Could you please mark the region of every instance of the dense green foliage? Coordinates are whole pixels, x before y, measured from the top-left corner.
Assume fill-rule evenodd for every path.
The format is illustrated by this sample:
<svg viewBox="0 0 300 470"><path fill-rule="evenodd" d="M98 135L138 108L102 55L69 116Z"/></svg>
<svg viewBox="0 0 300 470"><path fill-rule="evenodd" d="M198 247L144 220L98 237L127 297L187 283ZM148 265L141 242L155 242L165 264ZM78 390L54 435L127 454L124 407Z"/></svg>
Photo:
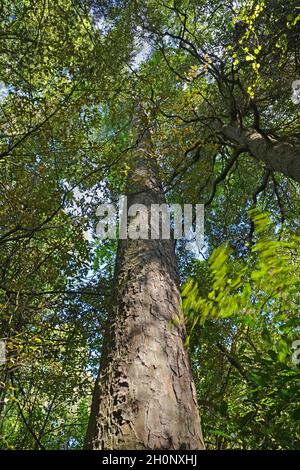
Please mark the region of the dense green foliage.
<svg viewBox="0 0 300 470"><path fill-rule="evenodd" d="M257 239L248 256L236 259L224 244L215 250L208 262L199 261L195 263L192 277L185 285L183 291L183 305L190 331L189 340L198 379L197 383L203 418L204 430L208 445L213 448L273 449L299 449L300 414L299 369L293 365L291 344L299 337L299 237L285 232L280 240L275 235L268 216L257 213L252 214L256 227ZM209 374L202 376L203 363Z"/></svg>
<svg viewBox="0 0 300 470"><path fill-rule="evenodd" d="M5 449L82 448L94 380L98 365L102 331L107 313L116 247L115 241L100 242L95 236L96 208L100 202L117 199L124 186L131 163L131 150L136 144L131 125L134 108L140 103L148 118L166 196L170 203L205 203L205 245L204 253L196 259L178 242L177 251L183 287L183 304L206 444L209 448L296 449L300 446L299 367L292 362L292 343L299 338L299 182L267 166L244 144L228 137L222 130L227 124L257 131L269 142L285 142L300 153L300 105L291 100L293 82L300 78L300 13L297 1L227 0L138 0L3 0L0 4L0 302L1 316L0 337L6 341L7 362L0 366L0 446Z"/></svg>

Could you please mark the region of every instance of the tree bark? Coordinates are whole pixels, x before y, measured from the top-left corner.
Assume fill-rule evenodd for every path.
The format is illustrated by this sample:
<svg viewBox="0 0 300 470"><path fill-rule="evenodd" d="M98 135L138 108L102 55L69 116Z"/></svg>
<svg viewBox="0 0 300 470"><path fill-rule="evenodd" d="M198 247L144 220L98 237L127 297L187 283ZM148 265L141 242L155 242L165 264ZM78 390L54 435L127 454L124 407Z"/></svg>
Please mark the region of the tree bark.
<svg viewBox="0 0 300 470"><path fill-rule="evenodd" d="M227 139L240 144L242 146L246 147L251 154L260 161L264 162L269 169L282 173L300 183L300 149L286 142L281 142L270 136L266 137L261 133L254 129L242 129L236 124L231 124L223 126L217 125L217 131L223 134Z"/></svg>
<svg viewBox="0 0 300 470"><path fill-rule="evenodd" d="M96 449L204 449L195 390L188 355L184 345L185 328L178 320L180 316L180 297L178 285L178 277L173 240L119 240L116 264L112 310L105 335L99 373L95 386L85 448ZM166 201L159 181L155 158L153 157L150 134L147 130L141 139L133 156L134 167L128 187L128 207L132 204L144 204L150 210L150 204L161 204Z"/></svg>

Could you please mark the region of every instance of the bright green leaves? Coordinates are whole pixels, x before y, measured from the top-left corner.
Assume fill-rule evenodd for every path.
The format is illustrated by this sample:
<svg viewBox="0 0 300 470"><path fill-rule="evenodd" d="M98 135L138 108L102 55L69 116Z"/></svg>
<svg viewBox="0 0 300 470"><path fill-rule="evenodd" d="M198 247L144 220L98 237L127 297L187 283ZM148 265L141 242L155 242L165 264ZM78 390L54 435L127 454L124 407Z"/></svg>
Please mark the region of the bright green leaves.
<svg viewBox="0 0 300 470"><path fill-rule="evenodd" d="M249 96L253 99L255 92L255 88L259 81L259 70L261 66L258 57L262 49L262 45L260 44L256 30L260 17L263 13L265 5L265 1L258 1L252 0L243 2L235 8L235 13L231 20L235 31L237 42L234 46L230 44L228 47L229 55L231 51L235 52L231 56L234 67L241 67L241 63L245 68L248 63L252 68L247 71L251 74L246 78L247 84L245 87Z"/></svg>
<svg viewBox="0 0 300 470"><path fill-rule="evenodd" d="M257 240L251 248L251 254L246 263L238 259L231 258L231 251L226 244L222 245L214 251L208 262L210 275L210 290L207 296L198 295L197 279L186 281L182 291L183 305L187 320L195 324L200 320L201 324L207 317L251 316L276 311L275 304L283 312L287 312L291 315L296 315L299 310L299 283L298 271L300 263L299 256L299 239L294 236L290 237L289 241L279 240L272 236L270 220L266 214L252 212L251 215L256 228Z"/></svg>
<svg viewBox="0 0 300 470"><path fill-rule="evenodd" d="M289 29L293 29L300 20L300 14L297 15L289 14L287 16L287 26Z"/></svg>
<svg viewBox="0 0 300 470"><path fill-rule="evenodd" d="M253 244L243 258L234 256L234 251L224 244L214 251L208 262L199 261L192 278L183 286L183 306L189 334L188 341L199 376L197 389L202 411L202 420L209 448L215 449L236 448L250 449L254 448L271 449L299 448L299 370L292 360L292 344L299 336L299 237L287 230L282 232L280 240L268 214L255 211L250 212L255 228Z"/></svg>

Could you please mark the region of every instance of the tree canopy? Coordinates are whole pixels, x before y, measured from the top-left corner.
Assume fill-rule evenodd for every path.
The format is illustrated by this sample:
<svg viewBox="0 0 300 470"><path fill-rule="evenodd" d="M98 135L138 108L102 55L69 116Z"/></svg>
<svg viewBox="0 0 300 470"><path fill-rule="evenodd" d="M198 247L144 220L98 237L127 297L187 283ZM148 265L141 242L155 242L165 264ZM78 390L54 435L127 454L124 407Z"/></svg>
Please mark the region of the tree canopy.
<svg viewBox="0 0 300 470"><path fill-rule="evenodd" d="M196 255L185 250L184 241L176 244L182 287L182 304L206 444L210 449L300 449L299 366L293 359L293 342L300 339L299 323L300 119L300 89L293 85L300 77L300 11L298 1L222 0L2 0L0 7L0 279L1 338L6 342L7 361L0 366L0 447L6 449L65 449L82 448L107 313L117 245L115 240L98 240L96 234L96 209L100 202L116 201L124 189L137 139L131 125L137 104L147 116L165 195L169 203L205 204L205 249Z"/></svg>

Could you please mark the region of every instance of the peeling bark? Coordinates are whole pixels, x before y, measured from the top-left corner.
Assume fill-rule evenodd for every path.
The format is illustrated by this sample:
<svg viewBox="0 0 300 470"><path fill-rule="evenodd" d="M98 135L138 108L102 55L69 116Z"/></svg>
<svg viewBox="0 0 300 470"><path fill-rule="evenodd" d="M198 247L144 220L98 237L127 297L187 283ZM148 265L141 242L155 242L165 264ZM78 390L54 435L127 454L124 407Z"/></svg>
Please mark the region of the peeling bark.
<svg viewBox="0 0 300 470"><path fill-rule="evenodd" d="M265 163L268 168L274 171L280 172L296 181L300 182L300 150L288 143L279 141L270 136L266 137L255 129L241 129L237 124L230 124L225 126L216 125L218 132L222 133L226 138L247 148L252 155L259 160Z"/></svg>
<svg viewBox="0 0 300 470"><path fill-rule="evenodd" d="M113 293L113 305L105 336L99 374L95 387L89 424L86 440L86 447L92 449L204 449L195 390L187 352L184 346L185 327L179 322L175 325L172 321L180 318L180 298L173 240L119 240L115 274L115 287ZM128 207L132 204L141 203L150 208L151 203L161 204L165 202L163 191L159 183L155 161L151 155L152 151L150 135L146 132L134 155L135 166L128 189Z"/></svg>

